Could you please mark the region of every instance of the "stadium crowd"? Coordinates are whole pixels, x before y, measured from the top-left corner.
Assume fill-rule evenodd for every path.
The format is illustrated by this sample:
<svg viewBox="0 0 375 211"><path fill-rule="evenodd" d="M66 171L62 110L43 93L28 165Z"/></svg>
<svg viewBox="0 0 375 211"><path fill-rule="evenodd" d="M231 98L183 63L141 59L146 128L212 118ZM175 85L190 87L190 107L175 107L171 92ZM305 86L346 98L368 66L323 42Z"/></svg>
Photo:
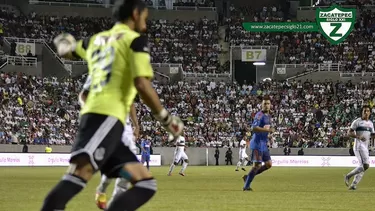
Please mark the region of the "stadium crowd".
<svg viewBox="0 0 375 211"><path fill-rule="evenodd" d="M203 81L195 83L180 82L168 85L155 81L154 85L163 102L171 112L182 117L186 125L186 135L191 145L199 147L208 146L237 146L239 140L243 134L251 135L250 126L255 114L260 108L260 96L267 95L272 96L274 124L278 131L273 135L274 143L271 147L282 147L286 145L293 147L341 147L347 144L343 134L349 126L351 120L357 116L360 105L369 102L375 114L375 81L356 84L327 81L318 83L304 82L268 82L250 85L227 84ZM77 126L78 109L77 95L85 78L58 80L54 78L43 78L31 77L19 74L9 74L1 73L0 78L0 98L1 102L0 117L4 120L0 124L0 143L25 142L32 144L72 144ZM343 63L348 71L373 71L375 50L372 44L375 36L373 15L363 10L353 32L342 45L332 46L318 33L267 33L246 33L239 24L246 19L257 21L278 21L285 20L284 15L278 7L265 7L257 11L247 7L237 8L230 6L232 16L224 21L227 26L225 40L232 45L267 45L274 44L279 46L278 63ZM222 50L219 44L218 22L204 18L199 22L183 22L179 20L172 22L164 20L152 20L148 23L151 54L154 63L182 63L185 72L218 73L229 71L228 65L218 65L218 56ZM85 38L112 25L111 18L60 17L42 16L32 13L28 16L17 15L1 10L0 15L3 25L3 37L23 37L43 39L49 44L55 36L63 31L71 33L77 37ZM141 126L141 134L152 140L156 146L165 145L166 136L158 122L154 121L148 109L138 101L137 108Z"/></svg>
<svg viewBox="0 0 375 211"><path fill-rule="evenodd" d="M171 112L180 116L186 124L186 130L185 135L188 139L190 145L199 147L230 146L237 146L239 140L243 134L251 135L250 126L255 114L260 108L260 97L264 95L271 95L273 104L273 123L277 130L273 137L274 141L273 147L282 147L286 145L293 147L338 147L347 146L343 135L354 118L359 115L360 106L364 103L369 103L372 107L372 112L375 113L375 80L356 84L327 81L315 83L295 81L290 83L268 82L252 85L244 85L219 83L203 81L191 83L181 81L176 84L161 84L155 80L154 85L159 95L166 106ZM0 112L0 143L23 142L34 144L57 144L61 145L73 143L76 129L79 107L77 100L77 95L84 81L84 77L77 79L66 79L60 82L55 78L40 78L16 74L9 74L1 73L0 86L1 107ZM154 120L149 111L139 100L136 105L141 129L141 134L152 140L156 146L165 145L166 135L160 124Z"/></svg>
<svg viewBox="0 0 375 211"><path fill-rule="evenodd" d="M150 20L148 23L148 35L153 63L182 63L185 72L206 73L219 73L228 72L225 66L219 66L218 57L221 52L221 46L219 45L218 26L217 22L204 18L198 22L191 21L185 22L178 20L171 22L164 20ZM52 43L53 38L63 31L68 32L79 38L87 38L95 33L111 27L113 23L111 18L99 18L69 17L38 16L36 13L32 13L28 16L18 16L3 10L0 14L0 18L3 22L4 37L17 37L37 39L43 39L48 43Z"/></svg>
<svg viewBox="0 0 375 211"><path fill-rule="evenodd" d="M285 64L328 63L339 63L344 71L351 72L375 71L375 50L374 46L375 28L375 18L370 11L363 7L352 32L345 42L339 45L332 45L319 33L312 32L300 33L255 33L245 32L242 26L242 21L267 22L285 21L285 16L279 7L273 6L256 9L248 7L236 8L230 5L230 17L225 18L226 31L224 39L232 45L278 45L277 62ZM200 22L176 20L172 22L165 20L149 20L148 25L148 33L153 63L182 63L185 72L204 73L221 73L229 71L228 66L219 64L219 56L222 52L222 46L218 44L220 38L218 32L219 26L217 22L203 18ZM3 22L4 37L41 38L50 44L55 36L63 31L71 33L79 38L84 38L109 27L113 24L111 18L97 18L40 16L33 12L29 16L17 15L2 10L0 18Z"/></svg>

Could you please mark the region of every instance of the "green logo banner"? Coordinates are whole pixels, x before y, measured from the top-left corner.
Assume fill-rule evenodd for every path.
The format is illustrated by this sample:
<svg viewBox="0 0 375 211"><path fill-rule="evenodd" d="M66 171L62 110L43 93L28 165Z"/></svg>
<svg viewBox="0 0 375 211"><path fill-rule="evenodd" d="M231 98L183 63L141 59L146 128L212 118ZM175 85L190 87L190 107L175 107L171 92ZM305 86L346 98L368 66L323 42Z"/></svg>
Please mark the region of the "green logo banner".
<svg viewBox="0 0 375 211"><path fill-rule="evenodd" d="M332 44L338 44L344 41L353 29L355 23L356 17L356 12L355 8L342 8L336 5L334 5L329 8L325 9L317 8L316 13L316 22L271 22L251 22L243 23L243 26L246 31L255 32L319 32Z"/></svg>

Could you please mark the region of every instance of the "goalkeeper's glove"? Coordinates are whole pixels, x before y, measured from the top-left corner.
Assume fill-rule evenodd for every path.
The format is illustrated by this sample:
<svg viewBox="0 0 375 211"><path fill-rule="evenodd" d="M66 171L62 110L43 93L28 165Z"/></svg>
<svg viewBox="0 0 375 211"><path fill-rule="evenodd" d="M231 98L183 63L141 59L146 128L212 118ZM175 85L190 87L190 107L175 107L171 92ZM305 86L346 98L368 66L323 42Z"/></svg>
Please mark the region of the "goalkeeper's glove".
<svg viewBox="0 0 375 211"><path fill-rule="evenodd" d="M180 118L179 117L170 115L170 113L165 109L164 109L157 114L154 114L154 116L162 125L169 133L171 133L174 138L176 138L181 135L184 127L184 125Z"/></svg>
<svg viewBox="0 0 375 211"><path fill-rule="evenodd" d="M72 58L73 56L73 52L75 51L77 43L76 39L70 34L68 33L63 33L54 38L53 42L57 50L57 54L62 57L67 58Z"/></svg>

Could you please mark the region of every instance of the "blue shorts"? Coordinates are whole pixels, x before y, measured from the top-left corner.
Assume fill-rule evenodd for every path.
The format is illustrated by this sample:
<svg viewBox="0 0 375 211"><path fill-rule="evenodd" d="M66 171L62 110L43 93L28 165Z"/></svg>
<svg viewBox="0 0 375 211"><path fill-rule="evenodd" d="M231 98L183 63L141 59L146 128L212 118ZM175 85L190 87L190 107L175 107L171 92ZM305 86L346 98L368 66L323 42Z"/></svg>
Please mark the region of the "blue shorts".
<svg viewBox="0 0 375 211"><path fill-rule="evenodd" d="M251 158L252 162L266 162L271 160L271 158L269 150L265 151L261 151L257 149L253 149L252 151Z"/></svg>
<svg viewBox="0 0 375 211"><path fill-rule="evenodd" d="M141 162L146 162L150 161L150 155L144 154L142 154L141 158Z"/></svg>

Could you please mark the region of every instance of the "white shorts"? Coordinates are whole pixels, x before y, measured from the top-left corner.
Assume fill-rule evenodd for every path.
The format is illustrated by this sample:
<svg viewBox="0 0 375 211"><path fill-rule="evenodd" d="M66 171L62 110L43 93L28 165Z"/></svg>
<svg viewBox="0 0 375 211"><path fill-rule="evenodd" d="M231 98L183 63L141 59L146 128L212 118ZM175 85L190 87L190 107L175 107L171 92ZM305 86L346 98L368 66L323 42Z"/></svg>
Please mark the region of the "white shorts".
<svg viewBox="0 0 375 211"><path fill-rule="evenodd" d="M182 159L185 160L189 159L188 158L188 157L183 149L176 149L174 155L174 162L177 163Z"/></svg>
<svg viewBox="0 0 375 211"><path fill-rule="evenodd" d="M242 160L248 158L248 155L247 155L245 150L244 150L240 152L239 155L239 160Z"/></svg>
<svg viewBox="0 0 375 211"><path fill-rule="evenodd" d="M132 127L127 125L126 127L125 125L124 131L122 137L122 141L126 147L127 145L131 151L136 155L137 149L135 142L135 138L133 134L133 130Z"/></svg>
<svg viewBox="0 0 375 211"><path fill-rule="evenodd" d="M357 158L359 162L359 165L368 164L370 164L369 154L369 150L364 148L364 147L362 148L357 149L359 150L354 150L354 153Z"/></svg>

